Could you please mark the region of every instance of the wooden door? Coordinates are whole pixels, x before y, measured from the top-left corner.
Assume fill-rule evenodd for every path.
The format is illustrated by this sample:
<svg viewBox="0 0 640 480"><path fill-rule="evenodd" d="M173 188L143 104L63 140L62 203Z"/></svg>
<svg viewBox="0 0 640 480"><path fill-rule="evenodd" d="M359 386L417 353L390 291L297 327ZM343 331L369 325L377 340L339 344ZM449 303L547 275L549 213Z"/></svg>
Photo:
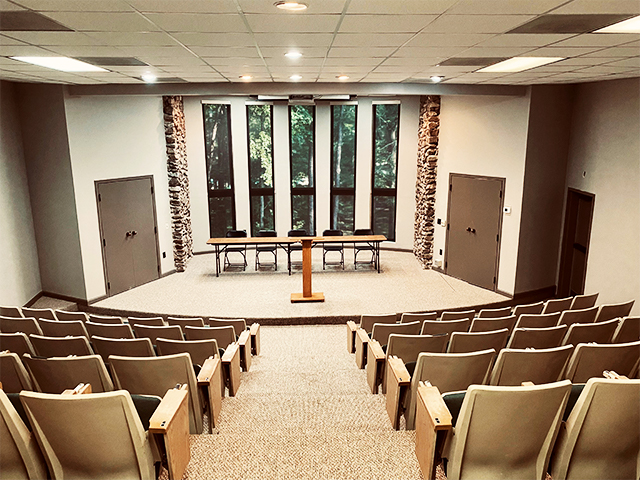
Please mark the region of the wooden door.
<svg viewBox="0 0 640 480"><path fill-rule="evenodd" d="M569 188L568 190L559 274L558 290L557 295L561 297L583 294L586 280L587 259L595 199L595 195Z"/></svg>
<svg viewBox="0 0 640 480"><path fill-rule="evenodd" d="M445 273L481 287L493 290L497 289L498 260L502 219L503 195L505 182L504 178L472 176L450 173L447 229L445 259Z"/></svg>
<svg viewBox="0 0 640 480"><path fill-rule="evenodd" d="M159 278L160 268L153 181L151 176L140 177L96 182L96 189L107 295L111 296Z"/></svg>

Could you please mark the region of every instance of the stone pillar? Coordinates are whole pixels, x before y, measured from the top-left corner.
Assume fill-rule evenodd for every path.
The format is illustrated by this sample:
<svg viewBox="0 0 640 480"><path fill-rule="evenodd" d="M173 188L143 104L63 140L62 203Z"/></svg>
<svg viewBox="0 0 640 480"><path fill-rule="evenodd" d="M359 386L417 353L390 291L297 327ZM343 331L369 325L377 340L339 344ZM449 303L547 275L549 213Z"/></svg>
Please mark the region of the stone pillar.
<svg viewBox="0 0 640 480"><path fill-rule="evenodd" d="M435 204L437 169L440 107L440 96L421 96L418 145L415 227L413 252L424 268L431 268L433 259L434 224L435 220Z"/></svg>
<svg viewBox="0 0 640 480"><path fill-rule="evenodd" d="M181 96L163 96L163 104L164 122L169 182L169 196L172 225L173 249L175 269L179 272L184 271L188 260L193 256L193 243L190 212L188 169L186 146L186 133L183 100Z"/></svg>

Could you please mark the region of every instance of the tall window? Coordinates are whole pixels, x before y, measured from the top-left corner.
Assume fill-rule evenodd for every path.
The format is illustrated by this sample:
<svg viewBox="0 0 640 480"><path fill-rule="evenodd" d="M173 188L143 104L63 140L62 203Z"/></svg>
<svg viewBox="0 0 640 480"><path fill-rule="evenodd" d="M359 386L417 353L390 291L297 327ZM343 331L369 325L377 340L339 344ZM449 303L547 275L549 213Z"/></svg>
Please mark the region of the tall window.
<svg viewBox="0 0 640 480"><path fill-rule="evenodd" d="M356 129L357 111L357 105L331 105L331 135L332 139L331 162L331 229L339 229L348 234L354 232L355 190Z"/></svg>
<svg viewBox="0 0 640 480"><path fill-rule="evenodd" d="M372 196L372 228L375 234L385 235L389 240L395 240L396 197L398 142L400 104L374 104L373 143Z"/></svg>
<svg viewBox="0 0 640 480"><path fill-rule="evenodd" d="M274 195L273 170L273 112L272 105L247 105L248 138L249 154L249 178L251 225L251 235L256 236L259 230L275 230Z"/></svg>
<svg viewBox="0 0 640 480"><path fill-rule="evenodd" d="M291 105L289 110L290 157L291 181L292 229L304 229L310 234L315 234L315 110L315 106Z"/></svg>
<svg viewBox="0 0 640 480"><path fill-rule="evenodd" d="M230 126L230 105L212 104L203 104L204 133L209 209L210 236L213 238L225 236L227 231L235 228L235 209Z"/></svg>

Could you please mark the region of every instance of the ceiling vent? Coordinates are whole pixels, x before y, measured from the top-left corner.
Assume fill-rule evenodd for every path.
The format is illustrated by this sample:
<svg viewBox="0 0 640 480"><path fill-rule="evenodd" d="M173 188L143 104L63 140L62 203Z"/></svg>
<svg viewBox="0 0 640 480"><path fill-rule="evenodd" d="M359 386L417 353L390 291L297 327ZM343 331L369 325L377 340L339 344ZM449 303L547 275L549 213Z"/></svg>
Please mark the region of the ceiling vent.
<svg viewBox="0 0 640 480"><path fill-rule="evenodd" d="M627 19L635 16L630 14L570 14L566 15L554 14L550 14L540 16L506 33L511 34L579 34L592 32L599 29Z"/></svg>
<svg viewBox="0 0 640 480"><path fill-rule="evenodd" d="M102 66L147 66L149 65L133 57L75 57L76 59L93 65Z"/></svg>
<svg viewBox="0 0 640 480"><path fill-rule="evenodd" d="M45 16L35 12L29 11L2 11L0 14L0 31L74 31L53 20Z"/></svg>

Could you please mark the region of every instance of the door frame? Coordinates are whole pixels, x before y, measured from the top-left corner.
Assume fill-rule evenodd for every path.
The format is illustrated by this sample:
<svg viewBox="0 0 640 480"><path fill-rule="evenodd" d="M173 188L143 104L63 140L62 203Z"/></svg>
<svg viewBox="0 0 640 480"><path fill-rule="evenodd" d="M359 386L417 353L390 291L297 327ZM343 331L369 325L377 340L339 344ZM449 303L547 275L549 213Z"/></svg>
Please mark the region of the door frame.
<svg viewBox="0 0 640 480"><path fill-rule="evenodd" d="M569 242L569 231L572 227L574 235L577 222L577 216L573 225L570 225L569 210L570 199L573 197L577 199L581 196L589 198L591 207L589 220L587 244L585 249L584 272L584 276L581 288L583 294L586 283L586 276L591 234L595 209L595 194L574 188L568 186L565 204L563 234L561 244L560 259L558 267L558 276L557 295L565 289L560 287L568 287L568 294L565 296L569 296L571 291L571 269L573 254L569 255L573 250L573 241ZM568 285L565 285L568 280Z"/></svg>
<svg viewBox="0 0 640 480"><path fill-rule="evenodd" d="M495 177L479 175L457 173L449 172L447 207L447 222L445 244L444 273L448 274L449 239L450 235L450 216L452 189L452 182L454 177L468 178L472 179L483 180L500 181L501 186L500 205L500 212L498 226L498 240L496 243L496 256L494 270L494 275L495 281L493 285L493 291L498 291L500 253L502 238L503 213L505 197L505 190L506 178L502 177Z"/></svg>
<svg viewBox="0 0 640 480"><path fill-rule="evenodd" d="M95 180L94 184L96 203L98 218L103 269L106 296L110 297L111 295L108 288L109 282L106 253L105 250L103 226L100 205L101 200L100 197L99 186L105 184L127 181L149 179L151 184L151 189L152 207L155 235L156 258L158 277L161 278L161 264L157 217L154 179L154 175L144 175L140 176L125 177L102 180Z"/></svg>

